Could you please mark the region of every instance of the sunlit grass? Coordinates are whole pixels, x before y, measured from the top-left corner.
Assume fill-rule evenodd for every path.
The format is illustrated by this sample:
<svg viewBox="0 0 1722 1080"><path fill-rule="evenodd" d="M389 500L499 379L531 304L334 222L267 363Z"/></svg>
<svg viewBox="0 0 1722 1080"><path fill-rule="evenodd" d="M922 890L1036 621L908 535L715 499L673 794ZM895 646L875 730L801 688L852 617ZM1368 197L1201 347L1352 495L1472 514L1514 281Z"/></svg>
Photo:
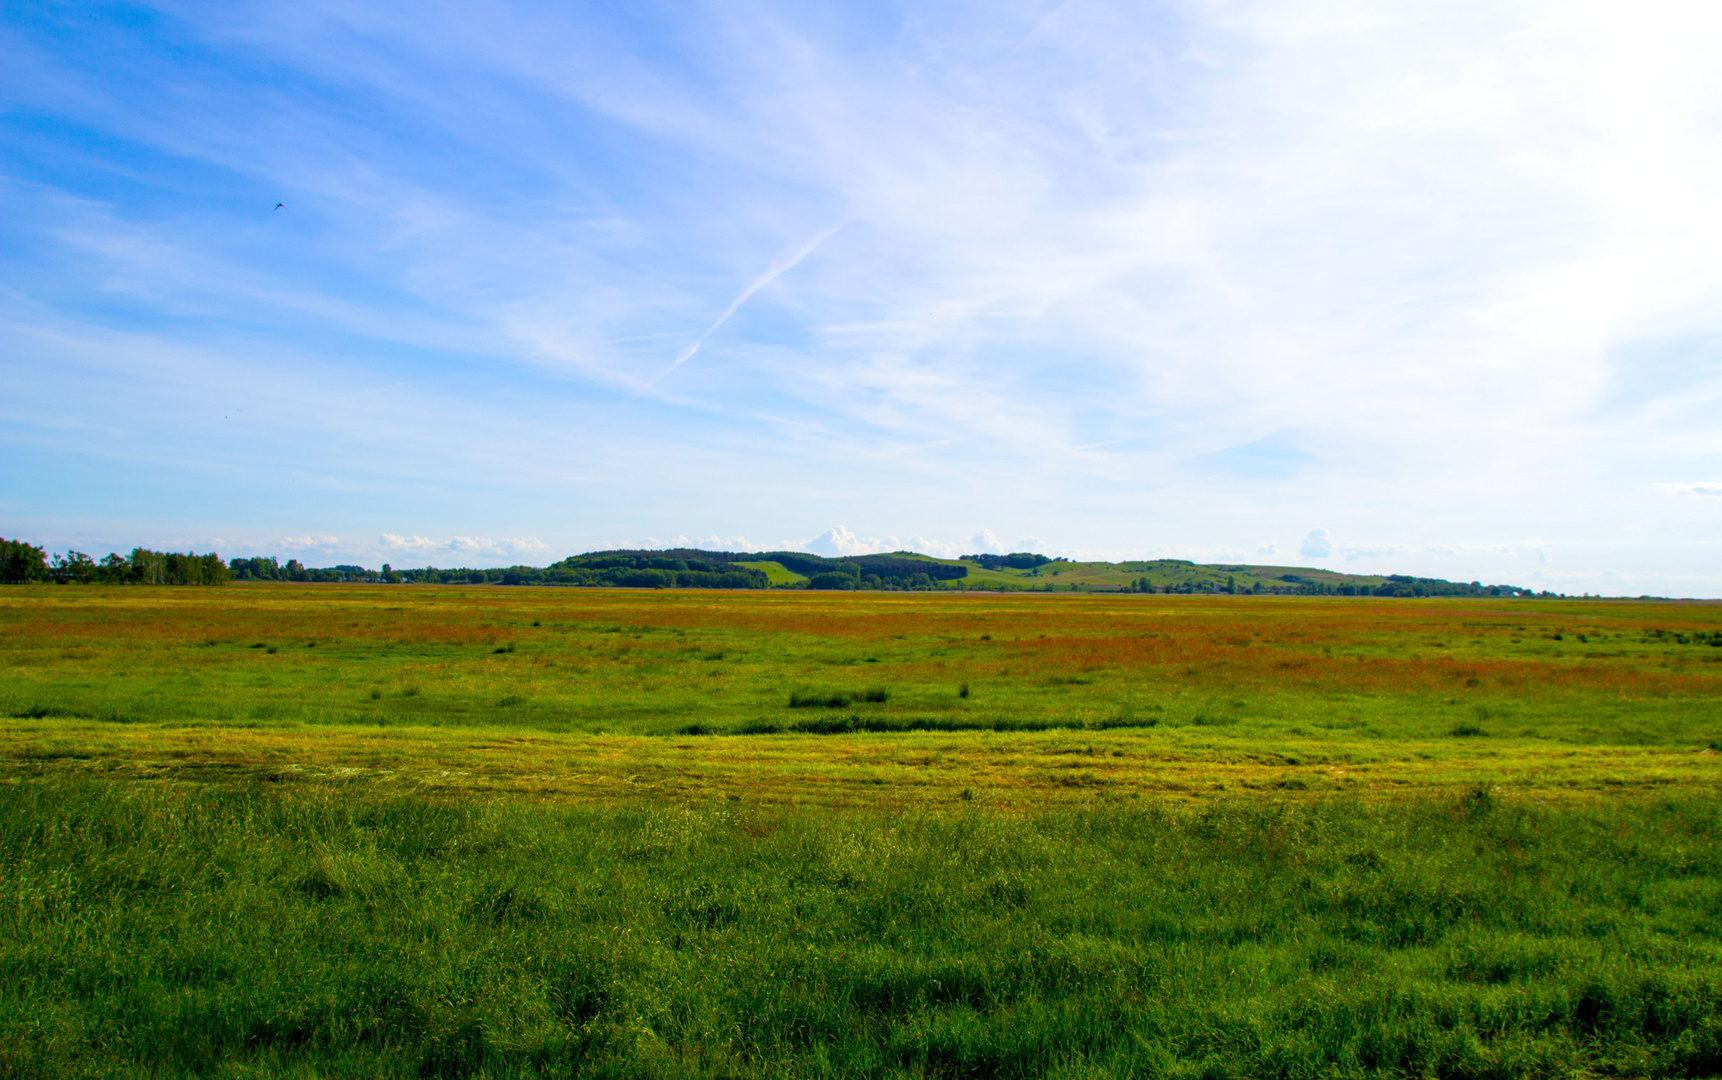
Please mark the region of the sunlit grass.
<svg viewBox="0 0 1722 1080"><path fill-rule="evenodd" d="M1715 801L1537 806L1476 791L1444 799L1119 807L1009 816L972 808L935 816L625 801L602 808L382 796L324 785L228 787L0 784L0 1071L16 1076L857 1076L1709 1076L1722 1066L1722 954L1713 907L1722 872Z"/></svg>
<svg viewBox="0 0 1722 1080"><path fill-rule="evenodd" d="M496 700L511 693L539 705L519 722L576 722L623 714L633 723L669 725L697 710L716 720L786 704L790 683L818 680L840 691L887 683L896 709L955 708L954 689L968 680L982 705L1045 713L1188 695L1224 696L1225 691L1403 701L1407 696L1482 703L1494 698L1528 708L1575 694L1620 698L1629 712L1649 701L1709 700L1722 681L1722 649L1690 638L1722 629L1718 609L1705 605L1162 597L1008 597L877 594L646 592L585 590L269 586L191 592L170 590L14 589L0 594L6 638L0 653L0 704L13 713L49 708L148 719L168 708L186 718L243 718L246 708L296 705L305 717L371 709L369 690L421 685L420 714L495 722ZM171 707L155 692L175 681Z"/></svg>
<svg viewBox="0 0 1722 1080"><path fill-rule="evenodd" d="M1722 942L1719 938L1722 612L1710 605L1563 602L675 592L271 585L218 590L29 588L0 591L0 1076L1354 1077L1703 1076L1722 1074Z"/></svg>
<svg viewBox="0 0 1722 1080"><path fill-rule="evenodd" d="M388 746L403 771L415 752L444 761L472 744L517 740L550 759L613 751L652 774L690 770L703 757L749 763L709 769L745 797L820 797L812 776L868 746L939 745L953 762L1031 759L1067 730L1107 748L1096 778L1120 791L1202 791L1263 781L1253 771L1292 770L1307 788L1325 789L1333 769L1371 790L1490 777L1539 791L1706 784L1716 757L1702 753L1721 739L1722 648L1709 646L1722 622L1714 605L1312 599L735 593L270 585L211 590L38 588L0 591L0 710L16 718L0 730L0 756L26 770L50 767L37 747L68 739L105 767L131 768L153 748L183 740L179 769L292 749L318 761L365 740ZM1035 793L1031 767L951 766L952 783ZM943 790L935 770L912 786L916 792Z"/></svg>

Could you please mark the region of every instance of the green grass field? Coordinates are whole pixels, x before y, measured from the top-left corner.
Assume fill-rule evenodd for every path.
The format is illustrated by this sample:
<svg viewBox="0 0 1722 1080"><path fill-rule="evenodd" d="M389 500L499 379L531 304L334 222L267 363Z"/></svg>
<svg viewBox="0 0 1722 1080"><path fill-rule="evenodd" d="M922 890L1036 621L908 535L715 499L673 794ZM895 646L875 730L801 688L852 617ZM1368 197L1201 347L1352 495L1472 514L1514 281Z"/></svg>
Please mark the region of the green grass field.
<svg viewBox="0 0 1722 1080"><path fill-rule="evenodd" d="M738 563L738 565L762 571L766 574L771 586L775 587L806 583L809 579L805 576L790 570L775 561L746 561Z"/></svg>
<svg viewBox="0 0 1722 1080"><path fill-rule="evenodd" d="M1138 596L772 593L259 585L209 589L6 588L0 605L0 1074L24 1076L1706 1076L1722 1074L1721 607L1707 604Z"/></svg>

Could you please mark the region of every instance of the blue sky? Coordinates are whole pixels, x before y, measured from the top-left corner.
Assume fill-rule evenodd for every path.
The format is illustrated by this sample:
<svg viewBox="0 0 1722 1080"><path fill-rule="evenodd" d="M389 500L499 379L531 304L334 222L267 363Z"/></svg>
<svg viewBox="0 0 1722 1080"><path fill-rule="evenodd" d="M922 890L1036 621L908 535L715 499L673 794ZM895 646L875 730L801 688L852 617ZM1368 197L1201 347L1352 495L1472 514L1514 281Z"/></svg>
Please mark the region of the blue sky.
<svg viewBox="0 0 1722 1080"><path fill-rule="evenodd" d="M0 433L0 534L98 553L139 544L377 565L497 565L616 545L1040 551L1077 557L1240 560L1511 582L1572 592L1722 596L1722 15L1700 3L1344 2L535 5L345 3L5 6L0 32Z"/></svg>

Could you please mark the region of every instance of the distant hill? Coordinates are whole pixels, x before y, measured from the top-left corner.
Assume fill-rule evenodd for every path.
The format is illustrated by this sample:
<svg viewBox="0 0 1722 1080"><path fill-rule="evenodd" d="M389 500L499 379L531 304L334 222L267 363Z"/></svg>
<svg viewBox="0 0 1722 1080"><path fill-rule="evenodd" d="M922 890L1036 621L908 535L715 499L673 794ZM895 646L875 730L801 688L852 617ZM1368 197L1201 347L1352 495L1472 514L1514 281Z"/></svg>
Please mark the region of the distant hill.
<svg viewBox="0 0 1722 1080"><path fill-rule="evenodd" d="M481 570L396 570L404 581L677 588L776 588L920 590L950 589L1012 591L1389 596L1516 596L1536 594L1520 586L1457 582L1404 575L1354 575L1313 568L1246 564L1204 564L1172 559L1117 562L1079 562L1030 553L966 555L958 559L941 559L909 551L831 558L795 551L737 553L696 549L633 550L621 549L576 554L544 568L522 566Z"/></svg>
<svg viewBox="0 0 1722 1080"><path fill-rule="evenodd" d="M1116 562L1077 562L1024 553L1005 555L967 555L956 561L973 567L965 583L969 587L992 585L1002 589L1051 587L1056 590L1148 592L1377 596L1507 596L1532 595L1532 590L1510 585L1486 585L1404 575L1357 575L1313 568L1248 564L1199 564L1186 560L1165 559Z"/></svg>
<svg viewBox="0 0 1722 1080"><path fill-rule="evenodd" d="M1485 585L1403 575L1354 575L1313 568L1246 564L1203 564L1171 559L1116 562L1079 562L1032 553L974 554L948 560L908 551L830 558L798 551L740 553L697 549L615 549L574 555L545 567L393 569L385 563L380 572L355 565L315 568L266 556L222 561L218 555L166 554L136 548L129 557L112 554L98 561L73 550L49 560L45 548L0 538L0 582L219 584L229 581L260 581L542 585L656 588L875 590L958 590L1382 596L1551 596L1513 585Z"/></svg>

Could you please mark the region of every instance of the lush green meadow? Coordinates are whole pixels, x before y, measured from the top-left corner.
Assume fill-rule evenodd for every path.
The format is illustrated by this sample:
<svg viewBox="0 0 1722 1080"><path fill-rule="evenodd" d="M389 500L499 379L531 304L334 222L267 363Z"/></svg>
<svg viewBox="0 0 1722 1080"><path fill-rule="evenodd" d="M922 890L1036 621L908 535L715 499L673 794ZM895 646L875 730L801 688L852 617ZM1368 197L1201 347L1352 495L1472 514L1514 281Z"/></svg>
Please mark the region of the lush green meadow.
<svg viewBox="0 0 1722 1080"><path fill-rule="evenodd" d="M654 591L270 585L216 589L16 587L0 599L0 1074L29 1076L1041 1076L1722 1075L1722 708L1722 608L1701 603Z"/></svg>
<svg viewBox="0 0 1722 1080"><path fill-rule="evenodd" d="M645 786L666 797L736 797L747 801L941 805L966 788L985 803L1025 808L1108 793L1197 796L1237 789L1323 792L1452 789L1483 781L1544 796L1604 789L1708 789L1717 775L1710 747L1722 738L1722 606L1703 604L1237 597L912 594L269 585L212 590L38 587L0 591L0 715L0 765L24 774L70 772L192 778L321 775L348 769L403 788L473 786L607 799Z"/></svg>

